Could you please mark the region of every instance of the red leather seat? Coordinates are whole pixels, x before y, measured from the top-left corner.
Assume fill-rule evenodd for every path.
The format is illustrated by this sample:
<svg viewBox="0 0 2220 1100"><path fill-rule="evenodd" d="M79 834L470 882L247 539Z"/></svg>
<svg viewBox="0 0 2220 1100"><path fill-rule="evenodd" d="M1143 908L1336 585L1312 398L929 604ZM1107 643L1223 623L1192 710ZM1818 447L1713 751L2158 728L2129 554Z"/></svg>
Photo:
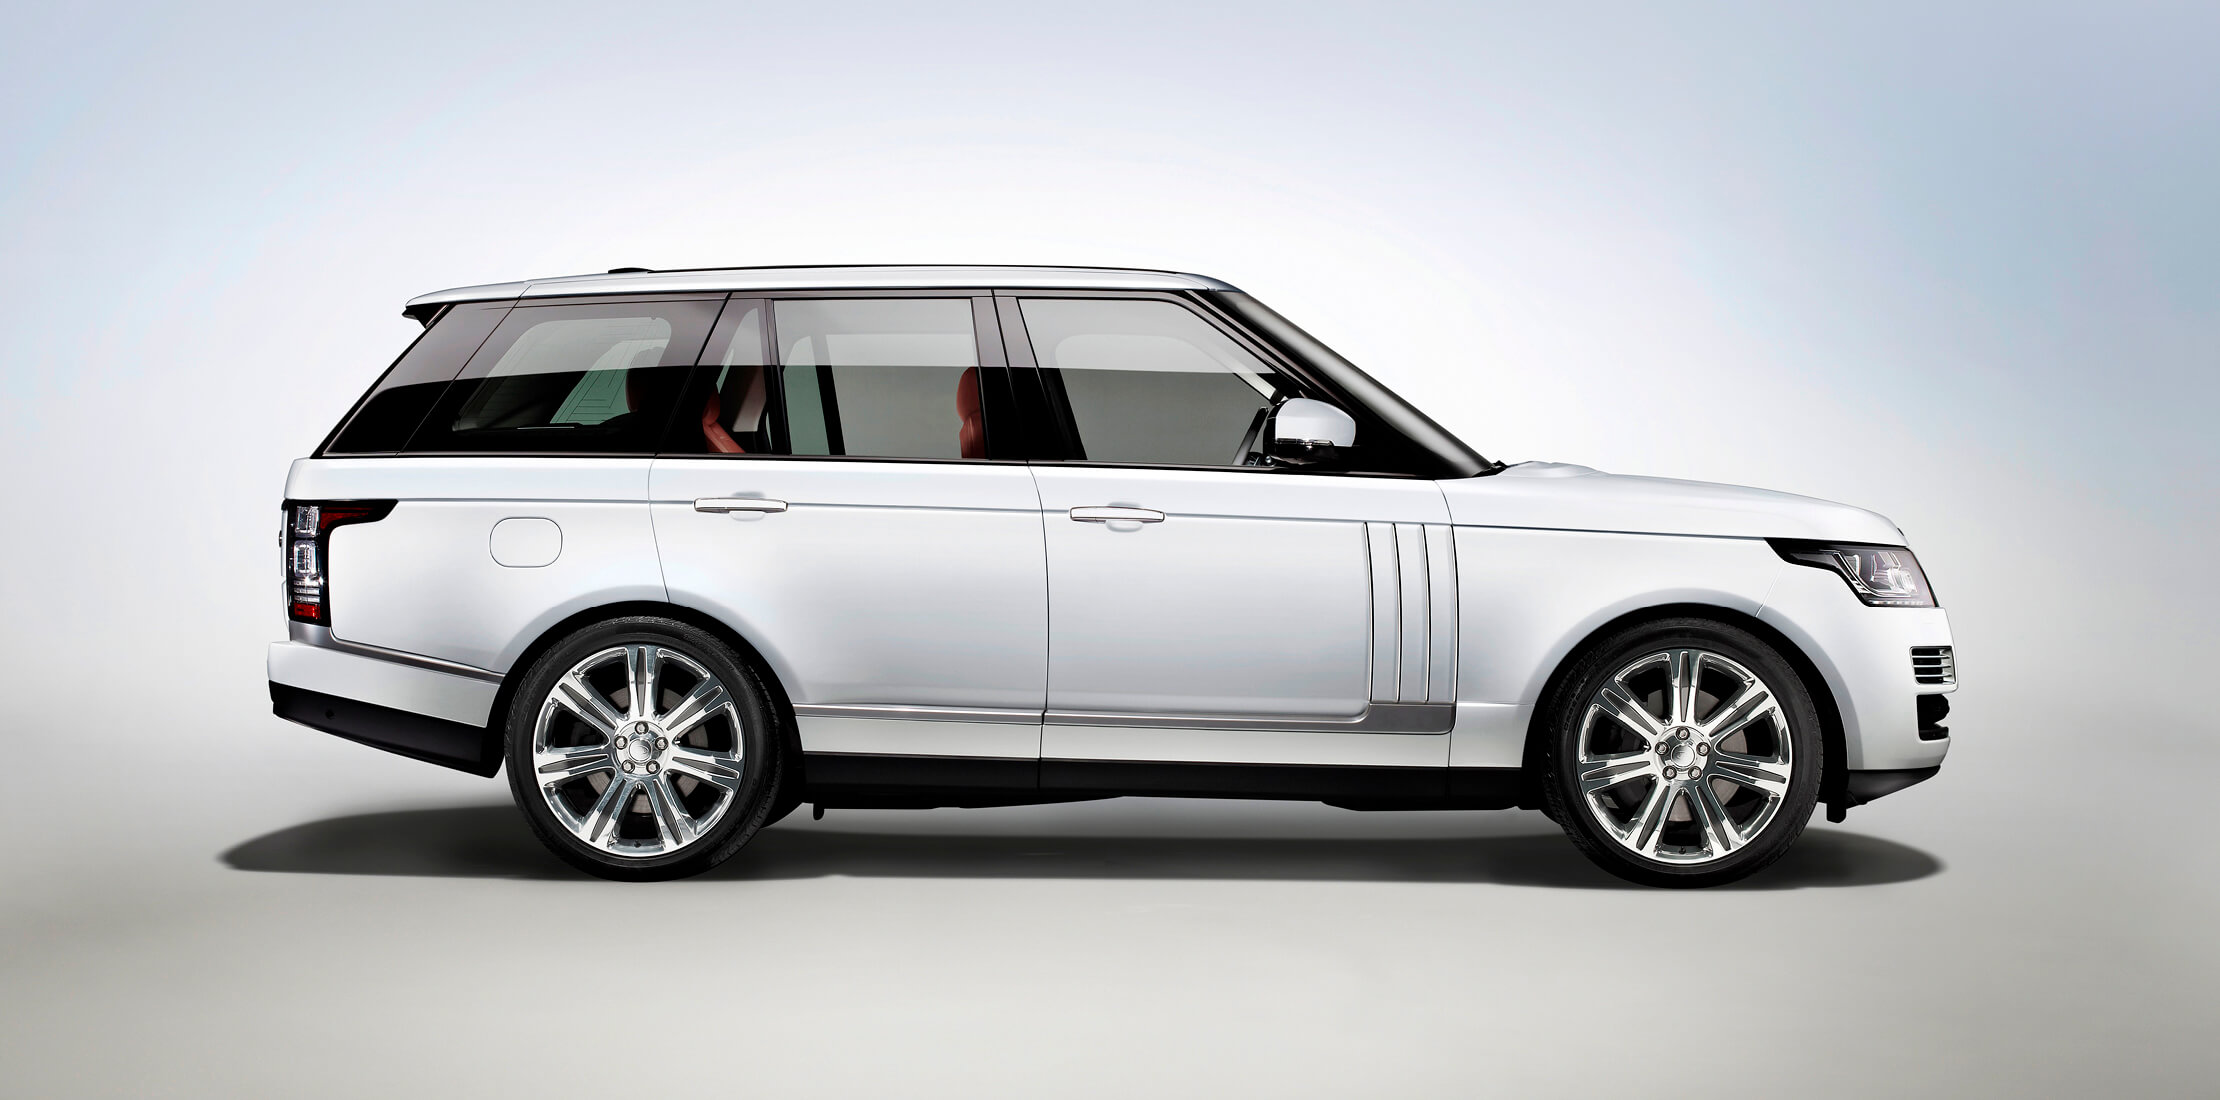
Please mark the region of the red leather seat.
<svg viewBox="0 0 2220 1100"><path fill-rule="evenodd" d="M712 453L734 454L746 452L720 423L722 403L718 394L712 391L704 405L701 418L702 431L709 449Z"/></svg>
<svg viewBox="0 0 2220 1100"><path fill-rule="evenodd" d="M965 369L959 380L956 403L960 419L959 438L961 457L968 459L986 459L985 437L978 367Z"/></svg>

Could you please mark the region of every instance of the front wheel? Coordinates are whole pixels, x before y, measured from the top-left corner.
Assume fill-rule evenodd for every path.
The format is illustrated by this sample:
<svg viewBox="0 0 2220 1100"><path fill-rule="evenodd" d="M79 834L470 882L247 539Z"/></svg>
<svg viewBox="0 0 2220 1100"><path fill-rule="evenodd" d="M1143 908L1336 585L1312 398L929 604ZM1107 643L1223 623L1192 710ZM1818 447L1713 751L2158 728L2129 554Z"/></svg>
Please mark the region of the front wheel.
<svg viewBox="0 0 2220 1100"><path fill-rule="evenodd" d="M1603 642L1573 669L1551 702L1552 739L1545 793L1550 814L1589 858L1621 878L1656 886L1693 887L1717 885L1747 876L1780 858L1802 832L1815 806L1825 760L1817 710L1799 675L1773 647L1744 629L1705 619L1677 618L1634 626Z"/></svg>
<svg viewBox="0 0 2220 1100"><path fill-rule="evenodd" d="M730 857L766 822L779 787L777 741L763 688L734 652L711 634L679 621L645 616L615 620L581 629L550 649L528 671L507 714L507 766L513 795L540 840L568 863L602 877L626 880L670 879L700 873Z"/></svg>

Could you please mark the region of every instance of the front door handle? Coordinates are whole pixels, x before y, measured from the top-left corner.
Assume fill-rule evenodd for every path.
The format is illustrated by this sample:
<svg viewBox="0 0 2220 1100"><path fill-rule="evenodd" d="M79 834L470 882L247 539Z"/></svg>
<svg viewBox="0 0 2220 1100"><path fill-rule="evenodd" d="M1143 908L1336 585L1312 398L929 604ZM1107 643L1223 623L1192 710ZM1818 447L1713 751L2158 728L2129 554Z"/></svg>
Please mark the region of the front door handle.
<svg viewBox="0 0 2220 1100"><path fill-rule="evenodd" d="M1116 522L1159 523L1167 517L1163 512L1144 508L1121 506L1091 506L1070 508L1069 515L1073 521L1103 523Z"/></svg>
<svg viewBox="0 0 2220 1100"><path fill-rule="evenodd" d="M760 498L727 497L723 498L697 498L693 506L696 511L714 513L751 512L760 513L780 513L788 510L789 506L785 501Z"/></svg>

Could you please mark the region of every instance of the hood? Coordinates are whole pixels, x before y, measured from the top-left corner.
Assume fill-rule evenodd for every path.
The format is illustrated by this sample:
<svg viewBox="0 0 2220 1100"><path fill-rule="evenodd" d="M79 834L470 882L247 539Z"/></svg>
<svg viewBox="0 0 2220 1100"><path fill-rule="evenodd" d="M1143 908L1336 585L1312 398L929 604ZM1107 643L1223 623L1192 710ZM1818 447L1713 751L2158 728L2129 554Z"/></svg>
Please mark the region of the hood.
<svg viewBox="0 0 2220 1100"><path fill-rule="evenodd" d="M1738 486L1660 478L1608 474L1583 466L1549 462L1529 462L1510 466L1493 475L1441 482L1454 523L1465 525L1748 538L1792 538L1903 546L1905 537L1889 519L1865 509L1787 493Z"/></svg>

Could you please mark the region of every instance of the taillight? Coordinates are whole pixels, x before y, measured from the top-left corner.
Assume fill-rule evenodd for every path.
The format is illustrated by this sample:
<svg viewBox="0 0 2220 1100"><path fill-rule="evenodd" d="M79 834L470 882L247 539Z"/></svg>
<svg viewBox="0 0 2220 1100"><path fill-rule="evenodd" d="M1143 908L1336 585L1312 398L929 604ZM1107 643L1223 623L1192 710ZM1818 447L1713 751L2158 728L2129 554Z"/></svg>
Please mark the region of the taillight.
<svg viewBox="0 0 2220 1100"><path fill-rule="evenodd" d="M288 617L293 621L323 626L330 626L327 598L327 568L331 530L339 526L381 520L394 509L395 500L358 500L354 501L288 501L285 505L284 534Z"/></svg>

